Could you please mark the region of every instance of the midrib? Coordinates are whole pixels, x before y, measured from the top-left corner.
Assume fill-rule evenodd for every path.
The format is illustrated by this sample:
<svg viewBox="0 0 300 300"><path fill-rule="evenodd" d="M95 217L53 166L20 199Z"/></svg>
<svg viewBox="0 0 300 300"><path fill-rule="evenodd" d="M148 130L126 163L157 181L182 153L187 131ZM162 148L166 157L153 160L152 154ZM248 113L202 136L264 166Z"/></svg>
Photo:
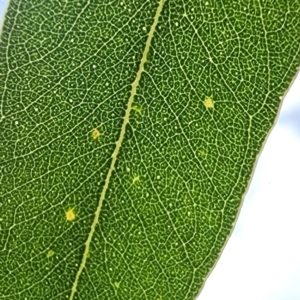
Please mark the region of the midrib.
<svg viewBox="0 0 300 300"><path fill-rule="evenodd" d="M130 96L128 100L127 107L119 138L117 142L116 141L116 146L112 155L112 159L111 164L106 177L104 186L101 193L98 205L96 210L94 219L87 239L85 243L85 249L83 255L82 260L73 283L69 300L73 300L76 292L80 276L86 264L93 235L95 231L96 226L99 221L100 214L102 206L109 184L115 165L126 131L126 127L129 122L130 113L132 108L132 104L138 87L141 76L144 70L144 65L147 59L148 54L153 36L160 16L162 11L163 6L166 0L160 0L156 11L153 23L150 29L143 53L142 57L136 77L132 85Z"/></svg>

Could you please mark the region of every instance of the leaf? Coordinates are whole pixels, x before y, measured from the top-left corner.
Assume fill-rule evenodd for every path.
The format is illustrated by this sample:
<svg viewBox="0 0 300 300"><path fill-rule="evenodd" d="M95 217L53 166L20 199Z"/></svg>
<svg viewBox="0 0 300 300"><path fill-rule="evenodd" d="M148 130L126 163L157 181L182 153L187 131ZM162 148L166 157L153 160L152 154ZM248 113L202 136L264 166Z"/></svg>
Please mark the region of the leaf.
<svg viewBox="0 0 300 300"><path fill-rule="evenodd" d="M245 2L197 1L77 1L11 1L5 20L0 47L1 104L0 109L0 299L194 299L217 260L232 230L258 154L276 116L281 99L295 74L300 61L300 1L249 1Z"/></svg>

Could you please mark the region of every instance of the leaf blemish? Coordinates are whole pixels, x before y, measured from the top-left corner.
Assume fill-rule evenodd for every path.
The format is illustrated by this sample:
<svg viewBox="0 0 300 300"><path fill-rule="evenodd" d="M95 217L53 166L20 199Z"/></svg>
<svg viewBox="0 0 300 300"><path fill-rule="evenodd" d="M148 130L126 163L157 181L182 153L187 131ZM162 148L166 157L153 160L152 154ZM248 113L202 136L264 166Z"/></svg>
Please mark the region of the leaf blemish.
<svg viewBox="0 0 300 300"><path fill-rule="evenodd" d="M98 129L94 128L91 133L91 135L93 139L97 139L100 135L100 133Z"/></svg>
<svg viewBox="0 0 300 300"><path fill-rule="evenodd" d="M49 250L47 253L47 257L49 258L53 256L54 255L54 251L53 250Z"/></svg>
<svg viewBox="0 0 300 300"><path fill-rule="evenodd" d="M200 150L199 152L199 156L203 158L207 157L206 156L206 152L204 150Z"/></svg>
<svg viewBox="0 0 300 300"><path fill-rule="evenodd" d="M67 221L73 221L76 217L75 213L73 209L68 209L66 212L66 217Z"/></svg>
<svg viewBox="0 0 300 300"><path fill-rule="evenodd" d="M209 109L210 108L214 108L214 102L212 98L213 97L205 97L205 100L203 102L205 106L205 107Z"/></svg>
<svg viewBox="0 0 300 300"><path fill-rule="evenodd" d="M119 282L114 282L114 284L115 288L119 288L120 284Z"/></svg>
<svg viewBox="0 0 300 300"><path fill-rule="evenodd" d="M136 105L133 105L132 108L132 110L140 114L142 114L142 110L140 106Z"/></svg>
<svg viewBox="0 0 300 300"><path fill-rule="evenodd" d="M132 183L134 184L140 181L140 176L136 175L132 178Z"/></svg>

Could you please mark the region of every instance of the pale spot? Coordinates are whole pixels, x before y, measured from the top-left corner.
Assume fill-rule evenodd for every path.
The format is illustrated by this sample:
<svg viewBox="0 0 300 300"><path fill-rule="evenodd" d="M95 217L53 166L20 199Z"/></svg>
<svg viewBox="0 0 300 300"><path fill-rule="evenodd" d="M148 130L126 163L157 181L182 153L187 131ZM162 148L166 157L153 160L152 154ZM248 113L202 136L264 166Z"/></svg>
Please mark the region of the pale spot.
<svg viewBox="0 0 300 300"><path fill-rule="evenodd" d="M52 250L50 250L47 252L47 256L48 258L53 256L55 252Z"/></svg>
<svg viewBox="0 0 300 300"><path fill-rule="evenodd" d="M206 156L206 152L204 150L200 150L199 152L199 156L204 158Z"/></svg>
<svg viewBox="0 0 300 300"><path fill-rule="evenodd" d="M205 97L205 100L203 102L206 108L214 108L214 102L212 98L213 97Z"/></svg>
<svg viewBox="0 0 300 300"><path fill-rule="evenodd" d="M132 180L132 183L135 184L135 183L140 181L140 177L137 175L135 175Z"/></svg>
<svg viewBox="0 0 300 300"><path fill-rule="evenodd" d="M119 288L120 284L119 282L114 282L114 284L115 288Z"/></svg>
<svg viewBox="0 0 300 300"><path fill-rule="evenodd" d="M76 216L75 217L75 213L73 209L68 209L66 212L66 217L67 221L72 221L74 220Z"/></svg>
<svg viewBox="0 0 300 300"><path fill-rule="evenodd" d="M100 135L100 134L99 130L95 128L95 129L92 130L91 134L93 139L97 139Z"/></svg>
<svg viewBox="0 0 300 300"><path fill-rule="evenodd" d="M138 113L141 114L142 114L142 110L140 106L136 105L133 105L132 107L132 111L133 110Z"/></svg>

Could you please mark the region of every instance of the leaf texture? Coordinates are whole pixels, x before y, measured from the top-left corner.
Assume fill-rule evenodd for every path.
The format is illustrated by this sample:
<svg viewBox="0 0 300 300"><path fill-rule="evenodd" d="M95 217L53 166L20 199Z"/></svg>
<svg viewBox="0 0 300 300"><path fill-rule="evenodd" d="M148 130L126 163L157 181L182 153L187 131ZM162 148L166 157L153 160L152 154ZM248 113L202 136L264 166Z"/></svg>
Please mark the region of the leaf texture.
<svg viewBox="0 0 300 300"><path fill-rule="evenodd" d="M90 0L58 1L12 0L7 11L1 37L0 54L0 299L133 299L170 300L195 299L219 256L232 230L258 154L277 114L281 99L293 78L300 63L300 4L299 0L195 1L166 0L154 1L108 1Z"/></svg>

